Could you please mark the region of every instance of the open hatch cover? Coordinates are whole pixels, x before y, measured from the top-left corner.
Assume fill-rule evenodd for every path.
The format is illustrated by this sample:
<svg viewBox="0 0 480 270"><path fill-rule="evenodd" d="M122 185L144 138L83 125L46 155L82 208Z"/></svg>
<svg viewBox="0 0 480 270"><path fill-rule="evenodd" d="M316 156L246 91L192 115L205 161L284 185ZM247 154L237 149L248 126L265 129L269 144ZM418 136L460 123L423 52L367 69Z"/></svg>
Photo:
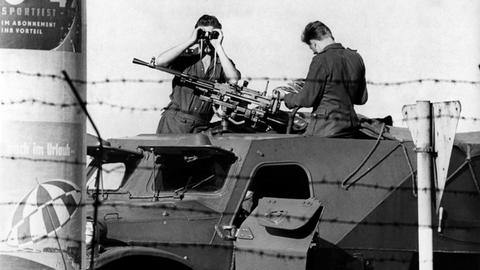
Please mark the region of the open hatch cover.
<svg viewBox="0 0 480 270"><path fill-rule="evenodd" d="M174 155L191 156L195 156L200 159L207 158L213 158L228 161L228 163L233 163L237 158L233 152L224 149L217 146L140 146L140 148L146 151L152 151L156 155Z"/></svg>
<svg viewBox="0 0 480 270"><path fill-rule="evenodd" d="M126 160L128 158L140 158L144 155L142 153L124 149L108 146L103 146L103 162L109 161L110 162L122 162ZM99 157L100 153L100 147L98 146L88 146L87 149L87 154L90 156L95 157Z"/></svg>

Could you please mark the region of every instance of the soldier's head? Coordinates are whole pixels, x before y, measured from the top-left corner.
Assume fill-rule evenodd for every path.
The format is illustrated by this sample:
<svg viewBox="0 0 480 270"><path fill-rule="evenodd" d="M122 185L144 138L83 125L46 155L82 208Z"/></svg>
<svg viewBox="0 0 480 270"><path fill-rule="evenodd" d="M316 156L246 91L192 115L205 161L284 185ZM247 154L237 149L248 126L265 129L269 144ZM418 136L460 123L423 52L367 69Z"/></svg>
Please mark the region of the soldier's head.
<svg viewBox="0 0 480 270"><path fill-rule="evenodd" d="M334 42L334 38L329 28L323 23L319 21L315 21L307 24L302 34L301 38L302 42L306 43L314 53L318 53L323 50L323 48L330 44Z"/></svg>
<svg viewBox="0 0 480 270"><path fill-rule="evenodd" d="M207 30L211 31L213 29L221 29L222 27L221 23L219 21L215 16L207 15L205 14L200 17L195 25L195 28L199 27L206 28L212 28Z"/></svg>
<svg viewBox="0 0 480 270"><path fill-rule="evenodd" d="M197 35L197 41L199 45L200 54L214 54L214 49L210 42L211 39L216 39L219 37L222 26L218 19L214 16L204 14L200 17L195 25L195 28L199 28Z"/></svg>

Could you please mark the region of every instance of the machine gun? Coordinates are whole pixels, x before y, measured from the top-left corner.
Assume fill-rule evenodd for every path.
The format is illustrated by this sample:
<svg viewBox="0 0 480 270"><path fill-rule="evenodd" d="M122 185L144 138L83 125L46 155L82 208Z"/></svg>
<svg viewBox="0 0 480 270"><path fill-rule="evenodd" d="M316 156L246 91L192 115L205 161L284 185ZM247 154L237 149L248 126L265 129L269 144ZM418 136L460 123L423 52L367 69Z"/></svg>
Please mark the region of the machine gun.
<svg viewBox="0 0 480 270"><path fill-rule="evenodd" d="M240 130L243 132L264 132L272 130L281 133L288 133L290 129L289 127L293 121L290 118L288 113L280 110L280 101L278 93L273 97L266 96L266 92L262 92L247 88L246 84L241 86L224 83L219 83L199 78L195 76L189 75L167 68L156 66L154 58L148 63L134 57L133 63L169 73L178 77L182 83L191 86L197 90L197 94L201 100L218 105L223 111L220 132L225 132L231 130L230 123L237 127L232 130Z"/></svg>

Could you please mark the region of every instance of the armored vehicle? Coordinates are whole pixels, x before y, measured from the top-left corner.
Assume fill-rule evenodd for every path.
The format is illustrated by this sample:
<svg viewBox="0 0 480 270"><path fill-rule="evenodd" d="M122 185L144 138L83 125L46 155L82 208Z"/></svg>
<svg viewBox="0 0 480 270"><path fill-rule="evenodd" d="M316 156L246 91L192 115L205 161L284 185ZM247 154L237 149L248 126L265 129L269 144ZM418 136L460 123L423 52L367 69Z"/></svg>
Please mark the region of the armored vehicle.
<svg viewBox="0 0 480 270"><path fill-rule="evenodd" d="M281 134L227 134L211 136L205 134L187 135L144 135L107 140L100 154L100 147L93 142L89 144L87 153L92 160L87 169L89 204L93 205L95 197L99 200L96 249L94 257L95 269L129 269L145 265L165 269L418 269L416 179L416 157L413 144L405 131L392 129L390 140L381 135L375 139L349 139ZM434 269L480 269L480 158L480 133L457 134L451 158L446 188L433 222L434 234ZM101 163L103 167L98 196L95 190L95 173ZM93 217L93 207L86 212Z"/></svg>

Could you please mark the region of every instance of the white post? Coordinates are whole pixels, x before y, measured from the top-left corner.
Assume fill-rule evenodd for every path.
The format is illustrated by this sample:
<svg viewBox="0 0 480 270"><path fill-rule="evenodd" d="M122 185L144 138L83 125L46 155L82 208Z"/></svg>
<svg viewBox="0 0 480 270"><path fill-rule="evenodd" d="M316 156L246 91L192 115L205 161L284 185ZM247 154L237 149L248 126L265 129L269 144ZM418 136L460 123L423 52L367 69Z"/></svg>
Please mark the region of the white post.
<svg viewBox="0 0 480 270"><path fill-rule="evenodd" d="M419 270L433 270L433 241L432 218L432 158L431 154L432 150L432 116L431 103L428 101L417 101L416 106L418 126L418 134L416 146L417 148L417 175L418 183L417 187L418 193L418 241L419 263Z"/></svg>
<svg viewBox="0 0 480 270"><path fill-rule="evenodd" d="M85 257L84 242L85 213L83 203L85 196L85 146L86 118L80 107L71 105L76 101L62 75L61 71L65 69L72 78L84 80L86 76L85 0L61 1L9 0L0 2L0 86L0 206L0 266L1 270L16 269L48 269L79 270ZM79 84L77 88L85 101L86 84Z"/></svg>

